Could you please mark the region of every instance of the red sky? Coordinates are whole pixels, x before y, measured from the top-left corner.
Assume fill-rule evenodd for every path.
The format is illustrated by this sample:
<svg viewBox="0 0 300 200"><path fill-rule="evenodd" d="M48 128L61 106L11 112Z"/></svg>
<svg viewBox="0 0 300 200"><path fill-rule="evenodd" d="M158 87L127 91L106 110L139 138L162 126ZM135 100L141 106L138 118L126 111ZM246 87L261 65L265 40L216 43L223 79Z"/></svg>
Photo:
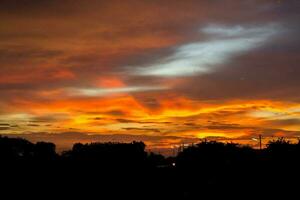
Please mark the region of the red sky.
<svg viewBox="0 0 300 200"><path fill-rule="evenodd" d="M62 149L74 142L105 141L122 141L143 140L151 148L169 148L179 144L197 142L199 138L212 137L231 139L255 145L251 138L261 134L266 138L282 136L293 138L300 136L300 97L299 93L300 57L299 23L300 3L296 0L254 0L186 1L164 0L119 0L104 1L98 0L83 1L75 0L47 0L43 1L31 0L1 0L0 10L0 134L15 136L20 134L34 141L41 140L55 141Z"/></svg>

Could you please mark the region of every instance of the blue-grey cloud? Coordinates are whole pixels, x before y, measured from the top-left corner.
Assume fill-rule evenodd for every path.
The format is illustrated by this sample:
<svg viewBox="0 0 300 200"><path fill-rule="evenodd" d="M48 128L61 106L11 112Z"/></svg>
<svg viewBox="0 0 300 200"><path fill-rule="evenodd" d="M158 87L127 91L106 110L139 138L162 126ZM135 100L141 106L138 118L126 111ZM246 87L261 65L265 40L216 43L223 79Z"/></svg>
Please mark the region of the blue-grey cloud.
<svg viewBox="0 0 300 200"><path fill-rule="evenodd" d="M202 31L206 34L215 36L206 41L201 41L183 45L177 48L174 54L160 60L153 64L136 69L135 74L147 76L163 76L167 77L172 76L191 76L212 71L219 65L224 65L236 56L263 45L267 41L278 33L278 27L275 25L267 25L259 27L252 27L248 28L240 26L228 27L212 25L214 26L203 27Z"/></svg>

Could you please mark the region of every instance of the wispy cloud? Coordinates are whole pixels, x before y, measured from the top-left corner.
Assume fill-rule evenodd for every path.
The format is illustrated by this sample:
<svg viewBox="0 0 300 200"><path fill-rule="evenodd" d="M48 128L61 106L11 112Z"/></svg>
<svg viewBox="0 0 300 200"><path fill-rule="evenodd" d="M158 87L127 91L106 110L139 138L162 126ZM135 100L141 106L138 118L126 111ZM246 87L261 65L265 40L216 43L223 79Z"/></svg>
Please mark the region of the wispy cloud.
<svg viewBox="0 0 300 200"><path fill-rule="evenodd" d="M160 60L153 64L143 67L138 67L134 73L138 75L151 76L192 76L201 73L211 72L215 67L226 63L236 56L244 52L260 46L277 33L276 25L270 25L259 27L248 28L240 26L229 27L223 26L211 25L204 28L200 31L212 37L212 38L207 41L201 41L183 45L177 48L173 54Z"/></svg>
<svg viewBox="0 0 300 200"><path fill-rule="evenodd" d="M73 88L67 89L68 94L72 96L88 96L92 97L99 96L105 96L115 94L134 93L139 92L156 91L168 89L167 87L161 86L133 86L132 87L128 87L108 88L83 88L77 89L79 88Z"/></svg>

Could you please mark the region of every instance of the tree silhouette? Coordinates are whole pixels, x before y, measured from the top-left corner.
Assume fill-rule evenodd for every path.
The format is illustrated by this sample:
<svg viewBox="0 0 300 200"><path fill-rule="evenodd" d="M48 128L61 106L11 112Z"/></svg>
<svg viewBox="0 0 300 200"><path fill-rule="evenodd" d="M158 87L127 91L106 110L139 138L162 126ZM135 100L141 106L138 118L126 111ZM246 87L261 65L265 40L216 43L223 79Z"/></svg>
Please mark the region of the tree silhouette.
<svg viewBox="0 0 300 200"><path fill-rule="evenodd" d="M39 160L52 160L57 158L57 154L55 150L56 147L55 144L46 142L37 142L34 147L34 157Z"/></svg>
<svg viewBox="0 0 300 200"><path fill-rule="evenodd" d="M114 167L130 167L128 166L134 167L141 166L145 164L147 158L147 154L145 151L145 144L141 142L133 142L128 144L124 143L98 143L82 144L80 143L74 144L72 150L64 152L62 156L67 159L74 162L92 162L95 164L101 165L103 167L107 166Z"/></svg>
<svg viewBox="0 0 300 200"><path fill-rule="evenodd" d="M24 139L18 138L12 138L4 137L0 136L0 156L1 160L9 160L14 161L30 159L33 155L33 152L34 144Z"/></svg>

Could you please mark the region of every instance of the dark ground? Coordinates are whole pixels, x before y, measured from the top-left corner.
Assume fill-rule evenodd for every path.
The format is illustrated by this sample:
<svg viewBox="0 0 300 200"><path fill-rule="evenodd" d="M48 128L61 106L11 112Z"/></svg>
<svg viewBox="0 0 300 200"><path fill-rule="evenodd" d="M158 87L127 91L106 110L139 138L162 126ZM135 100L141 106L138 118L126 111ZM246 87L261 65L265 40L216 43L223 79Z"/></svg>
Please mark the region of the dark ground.
<svg viewBox="0 0 300 200"><path fill-rule="evenodd" d="M134 142L129 144L111 143L75 144L72 149L59 155L55 151L55 144L42 142L34 144L22 139L16 139L0 137L1 183L1 195L9 194L10 200L13 196L59 199L57 198L112 199L211 199L217 198L245 199L249 198L258 199L262 197L266 199L277 198L289 199L292 194L297 195L299 188L300 144L292 144L282 139L270 142L266 149L258 150L232 143L227 144L215 142L203 142L187 148L175 158L165 158L161 155L145 153L145 145L141 142ZM298 199L296 195L293 199Z"/></svg>

